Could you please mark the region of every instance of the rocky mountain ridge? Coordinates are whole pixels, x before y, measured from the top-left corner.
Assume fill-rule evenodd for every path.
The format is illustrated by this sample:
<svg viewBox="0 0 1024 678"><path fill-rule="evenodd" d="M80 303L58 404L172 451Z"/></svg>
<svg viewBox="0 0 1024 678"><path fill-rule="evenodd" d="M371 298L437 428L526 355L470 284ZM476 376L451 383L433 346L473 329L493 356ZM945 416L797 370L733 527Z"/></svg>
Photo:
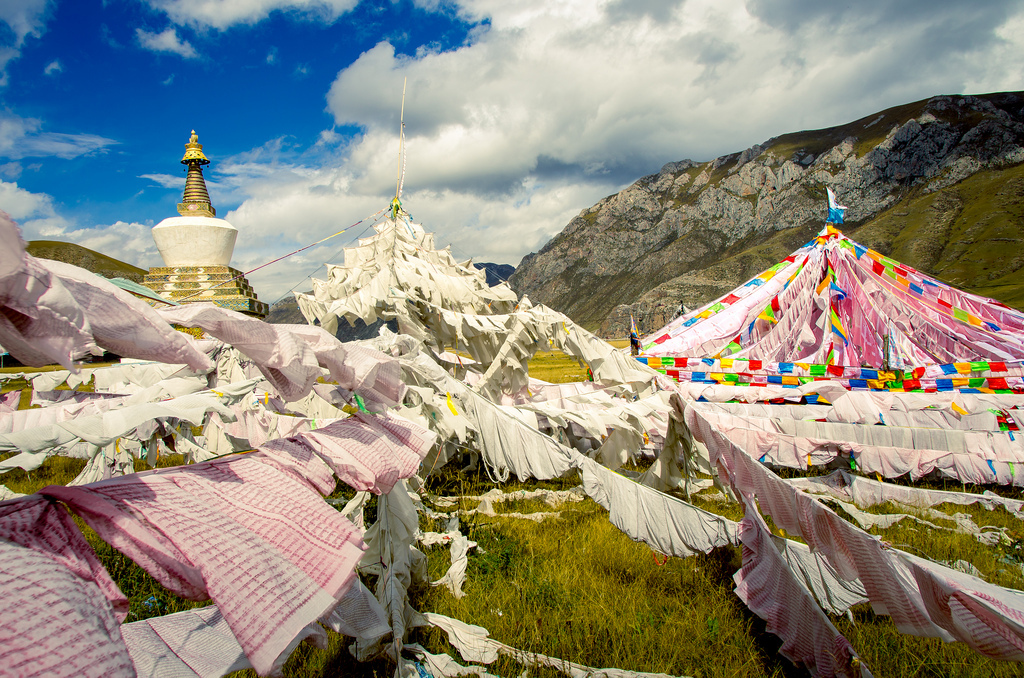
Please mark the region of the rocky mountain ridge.
<svg viewBox="0 0 1024 678"><path fill-rule="evenodd" d="M703 163L687 160L672 163L582 212L538 253L526 255L509 282L516 291L561 311L604 336L621 336L628 331L630 311L646 332L660 327L684 306L694 307L716 298L786 256L821 229L825 213L825 186L831 187L848 208L843 231L864 244L954 284L1018 305L1024 302L1024 254L1020 233L1024 218L1024 92L972 96L939 96L883 111L842 126L782 135L748 149Z"/></svg>

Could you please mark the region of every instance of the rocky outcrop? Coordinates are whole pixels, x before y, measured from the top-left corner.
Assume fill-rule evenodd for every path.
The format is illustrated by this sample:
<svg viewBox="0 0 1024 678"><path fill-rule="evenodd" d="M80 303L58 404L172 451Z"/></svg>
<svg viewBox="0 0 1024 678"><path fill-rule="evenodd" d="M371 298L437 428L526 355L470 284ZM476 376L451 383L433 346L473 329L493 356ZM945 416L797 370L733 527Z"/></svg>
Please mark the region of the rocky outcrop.
<svg viewBox="0 0 1024 678"><path fill-rule="evenodd" d="M888 110L839 127L785 135L703 164L689 160L666 164L659 173L641 178L624 190L584 210L539 252L526 256L509 282L518 293L566 313L579 323L606 336L621 336L628 328L630 312L645 318L645 330L662 326L682 305L697 306L726 292L807 241L823 225L826 186L831 187L848 207L845 231L856 230L905 203L955 191L964 180L984 172L1008 170L1024 162L1024 92L978 96L941 96Z"/></svg>

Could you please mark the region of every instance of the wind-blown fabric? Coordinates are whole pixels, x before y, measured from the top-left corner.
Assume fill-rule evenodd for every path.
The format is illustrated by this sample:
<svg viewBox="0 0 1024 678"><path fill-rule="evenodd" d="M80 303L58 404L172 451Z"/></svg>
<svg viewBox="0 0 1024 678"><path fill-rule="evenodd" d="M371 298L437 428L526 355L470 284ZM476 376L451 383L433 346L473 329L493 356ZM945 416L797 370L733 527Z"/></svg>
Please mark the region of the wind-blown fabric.
<svg viewBox="0 0 1024 678"><path fill-rule="evenodd" d="M182 306L162 308L158 311L165 320L189 327L198 327L241 351L256 364L262 373L287 401L297 400L308 394L325 367L342 388L359 393L371 401L394 407L401 400L402 390L399 366L389 356L361 347L348 348L320 328L274 325L210 304L190 304Z"/></svg>
<svg viewBox="0 0 1024 678"><path fill-rule="evenodd" d="M257 672L266 673L283 663L285 650L298 638L314 631L306 628L332 609L353 579L353 569L362 552L355 528L302 483L249 456L185 467L172 474L135 474L129 483L116 479L88 487L48 487L40 494L69 504L99 535L130 556L171 592L190 600L214 599ZM246 563L244 574L236 569L238 563Z"/></svg>
<svg viewBox="0 0 1024 678"><path fill-rule="evenodd" d="M961 505L980 504L991 510L999 506L1020 518L1024 518L1024 501L1008 498L989 492L979 494L957 491L938 490L886 483L848 473L841 468L826 476L788 479L790 484L810 492L828 494L838 499L851 502L862 509L889 502L919 508L926 508L945 503Z"/></svg>
<svg viewBox="0 0 1024 678"><path fill-rule="evenodd" d="M296 400L307 394L322 372L315 355L305 342L291 333L257 319L207 303L196 303L164 308L157 311L167 322L179 324L186 327L199 327L213 336L236 347L256 363L263 374L286 400Z"/></svg>
<svg viewBox="0 0 1024 678"><path fill-rule="evenodd" d="M732 521L703 510L619 475L590 459L579 455L575 458L581 472L584 489L590 497L610 512L609 519L618 528L633 540L644 542L660 553L677 557L688 557L698 552L707 553L718 547L737 544L736 524Z"/></svg>
<svg viewBox="0 0 1024 678"><path fill-rule="evenodd" d="M140 678L164 676L174 676L178 678L219 678L229 672L252 668L243 650L217 607L208 606L121 625L120 631L137 674Z"/></svg>
<svg viewBox="0 0 1024 678"><path fill-rule="evenodd" d="M58 278L82 308L89 321L92 334L97 344L123 358L134 358L172 364L184 364L197 372L208 372L214 368L213 362L190 343L183 333L176 331L146 303L99 276L77 266L53 260L39 260L42 265Z"/></svg>
<svg viewBox="0 0 1024 678"><path fill-rule="evenodd" d="M852 461L859 470L891 478L908 474L915 480L933 473L965 482L1024 485L1024 473L1018 474L1015 468L1024 466L1024 440L1002 431L962 430L919 426L871 425L792 419L781 409L772 417L761 417L730 413L730 408L702 408L702 415L719 428L729 431L729 437L756 458L781 466L804 469L825 464L840 456ZM890 423L908 419L917 424L926 422L907 417L894 417Z"/></svg>
<svg viewBox="0 0 1024 678"><path fill-rule="evenodd" d="M58 363L69 370L73 369L73 361L91 353L102 353L93 339L89 322L82 308L58 279L36 259L25 252L25 245L18 228L7 213L0 211L0 242L4 243L0 257L0 345L25 365L40 366Z"/></svg>
<svg viewBox="0 0 1024 678"><path fill-rule="evenodd" d="M737 596L756 614L767 622L767 630L782 638L784 642L779 652L797 664L806 667L813 675L828 678L835 676L872 676L867 666L861 662L847 639L842 636L817 605L807 589L795 579L774 544L763 518L748 503L745 519L740 523L739 536L743 544L743 566L735 576Z"/></svg>
<svg viewBox="0 0 1024 678"><path fill-rule="evenodd" d="M412 476L435 441L435 436L409 421L391 414L378 417L357 413L350 418L337 421L302 436L342 481L359 491L369 491L379 495L390 492L399 479Z"/></svg>
<svg viewBox="0 0 1024 678"><path fill-rule="evenodd" d="M521 481L529 478L548 479L563 476L571 467L571 450L552 438L539 432L486 398L452 377L435 363L419 353L402 361L407 383L429 387L431 392L445 390L446 406L437 406L430 402L424 402L422 406L427 420L451 421L450 430L468 426L478 437L477 446L489 467L495 471L498 478L507 478L509 473L514 473Z"/></svg>
<svg viewBox="0 0 1024 678"><path fill-rule="evenodd" d="M211 676L237 663L229 641L232 637L252 666L262 674L277 670L302 638L322 635L318 621L336 630L372 640L388 630L384 611L355 578L354 567L363 555L362 532L321 498L335 489L334 467L342 478L380 493L413 474L434 440L432 433L390 414L382 418L361 414L349 423L267 443L260 451L204 463L127 476L78 487L49 486L36 495L0 503L0 559L11 563L1 578L6 614L0 614L0 666L37 664L45 675L135 675L116 623L127 611L127 601L103 569L60 501L86 521L100 536L133 559L169 591L189 600L213 599L224 623L200 615L147 623L148 629L128 633L142 671L187 665L196 675ZM182 628L209 636L215 655L203 659L203 645ZM58 651L40 637L63 643ZM49 607L25 619L25 612ZM172 659L176 647L183 654Z"/></svg>
<svg viewBox="0 0 1024 678"><path fill-rule="evenodd" d="M1018 661L1024 658L1024 593L987 585L981 581L941 566L917 567L909 555L882 544L880 540L845 521L813 497L788 484L745 452L725 434L703 417L699 407L687 406L673 396L674 417L681 411L695 438L706 444L714 464L737 492L756 496L760 506L778 526L805 539L811 548L826 557L839 575L845 579L859 578L876 613L889 615L899 630L905 633L961 641L986 656ZM997 590L1000 606L993 607L988 602ZM952 599L956 600L956 614L948 613Z"/></svg>
<svg viewBox="0 0 1024 678"><path fill-rule="evenodd" d="M39 497L34 496L0 503L0 589L3 593L4 606L0 618L0 671L22 676L37 675L134 676L130 659L121 641L119 623L127 613L127 599L111 579L65 509Z"/></svg>
<svg viewBox="0 0 1024 678"><path fill-rule="evenodd" d="M0 435L0 450L20 450L20 454L0 462L0 473L18 467L28 470L38 468L46 458L62 449L83 441L94 447L94 453L137 427L151 421L164 418L190 422L194 425L202 423L207 412L216 412L225 417L233 419L234 415L222 401L237 398L236 394L218 394L209 393L190 395L162 402L146 403L102 411L91 415L61 421Z"/></svg>

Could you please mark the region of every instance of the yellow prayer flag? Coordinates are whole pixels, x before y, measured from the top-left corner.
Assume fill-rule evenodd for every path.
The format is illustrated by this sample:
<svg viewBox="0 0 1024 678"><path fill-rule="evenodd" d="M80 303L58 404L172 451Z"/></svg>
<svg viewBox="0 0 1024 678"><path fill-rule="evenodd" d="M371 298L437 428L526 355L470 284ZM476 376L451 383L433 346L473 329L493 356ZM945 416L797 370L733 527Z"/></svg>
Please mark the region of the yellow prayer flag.
<svg viewBox="0 0 1024 678"><path fill-rule="evenodd" d="M951 409L955 412L961 415L968 415L969 413L967 410L960 406L953 400L951 403Z"/></svg>
<svg viewBox="0 0 1024 678"><path fill-rule="evenodd" d="M452 414L458 416L458 412L455 407L450 392L446 393L447 399L447 405L450 410Z"/></svg>

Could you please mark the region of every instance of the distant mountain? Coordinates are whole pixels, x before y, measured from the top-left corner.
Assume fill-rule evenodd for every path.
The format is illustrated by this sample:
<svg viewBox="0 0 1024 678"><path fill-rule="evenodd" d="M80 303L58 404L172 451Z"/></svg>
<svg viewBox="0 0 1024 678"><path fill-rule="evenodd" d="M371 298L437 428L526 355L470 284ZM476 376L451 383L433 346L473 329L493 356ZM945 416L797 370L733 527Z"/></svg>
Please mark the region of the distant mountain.
<svg viewBox="0 0 1024 678"><path fill-rule="evenodd" d="M487 284L492 287L500 283L508 281L515 271L516 267L506 264L482 263L473 262L475 268L485 270Z"/></svg>
<svg viewBox="0 0 1024 678"><path fill-rule="evenodd" d="M307 324L306 320L299 309L297 301L293 294L289 293L279 300L270 306L269 315L265 318L265 322L277 324Z"/></svg>
<svg viewBox="0 0 1024 678"><path fill-rule="evenodd" d="M54 241L36 240L27 243L27 252L34 257L59 261L75 265L107 278L121 277L141 284L148 271L73 243Z"/></svg>
<svg viewBox="0 0 1024 678"><path fill-rule="evenodd" d="M677 313L682 304L692 308L718 297L788 255L822 229L825 213L825 186L832 187L842 204L849 206L842 231L865 245L959 287L1020 307L1024 305L1024 92L972 96L940 96L880 112L842 126L783 135L746 150L702 163L689 160L672 163L582 212L538 252L524 258L509 282L516 291L555 308L604 336L626 336L631 311L644 332L657 329Z"/></svg>
<svg viewBox="0 0 1024 678"><path fill-rule="evenodd" d="M290 293L271 306L266 322L276 324L307 324L306 320L299 309L295 296ZM350 325L347 320L341 319L338 324L338 329L335 335L340 341L350 341L374 338L378 336L380 326L386 323L380 321L368 326L360 319L356 320L355 326ZM388 327L394 332L398 331L397 322L388 320ZM306 293L311 294L312 290Z"/></svg>

